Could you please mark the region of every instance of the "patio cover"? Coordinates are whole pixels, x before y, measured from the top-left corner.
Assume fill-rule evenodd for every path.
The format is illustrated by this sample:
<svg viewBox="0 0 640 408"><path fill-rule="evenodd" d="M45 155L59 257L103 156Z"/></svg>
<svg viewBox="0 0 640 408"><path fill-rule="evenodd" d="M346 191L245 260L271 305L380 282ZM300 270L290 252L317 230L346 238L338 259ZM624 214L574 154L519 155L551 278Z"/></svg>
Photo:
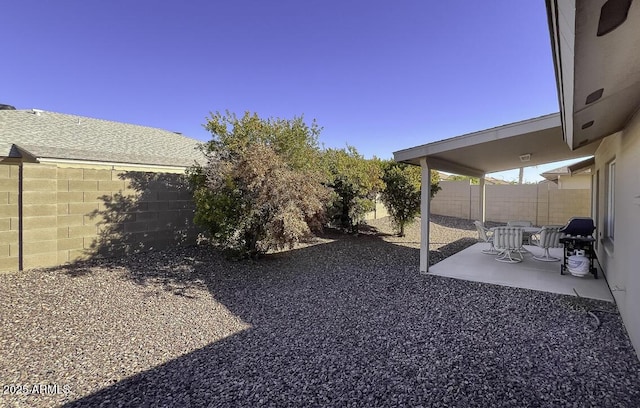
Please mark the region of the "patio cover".
<svg viewBox="0 0 640 408"><path fill-rule="evenodd" d="M426 159L431 169L452 173L482 178L485 174L594 155L599 143L592 143L571 151L563 136L561 120L559 112L547 115L426 144L394 152L394 157L396 161L419 165L421 157ZM521 161L520 156L529 155L529 161Z"/></svg>
<svg viewBox="0 0 640 408"><path fill-rule="evenodd" d="M394 160L422 166L422 180L430 180L430 170L437 170L480 178L480 205L481 221L484 222L484 182L485 174L575 158L593 156L600 142L594 143L572 150L564 140L560 113L552 114L455 137L394 152ZM420 269L421 273L428 273L429 237L429 183L422 182L421 213L427 215L421 217L421 236Z"/></svg>

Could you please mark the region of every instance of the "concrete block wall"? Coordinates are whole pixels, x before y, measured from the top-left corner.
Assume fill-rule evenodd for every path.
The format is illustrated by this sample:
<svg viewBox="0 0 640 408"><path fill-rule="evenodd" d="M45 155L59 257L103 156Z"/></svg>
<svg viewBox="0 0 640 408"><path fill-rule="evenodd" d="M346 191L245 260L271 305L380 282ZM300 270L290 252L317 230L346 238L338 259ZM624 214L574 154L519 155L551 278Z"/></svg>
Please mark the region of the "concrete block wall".
<svg viewBox="0 0 640 408"><path fill-rule="evenodd" d="M194 243L199 231L193 224L194 205L182 173L163 171L143 171L146 169L95 165L89 166L23 163L21 183L18 165L0 165L0 272L53 266L97 256L119 256L136 252ZM22 241L19 233L22 226ZM22 206L18 203L21 196Z"/></svg>
<svg viewBox="0 0 640 408"><path fill-rule="evenodd" d="M573 216L591 217L591 194L590 189L559 190L557 185L550 183L511 185L485 185L485 208L486 220L503 223L514 220L527 220L536 225L564 224ZM468 219L480 219L479 192L479 186L470 184L468 180L460 181L440 181L441 189L431 201L431 213L435 214Z"/></svg>
<svg viewBox="0 0 640 408"><path fill-rule="evenodd" d="M60 168L58 172L58 263L71 262L96 256L117 256L137 252L164 248L170 245L181 245L195 242L198 230L192 225L194 205L181 174L159 173L113 168Z"/></svg>
<svg viewBox="0 0 640 408"><path fill-rule="evenodd" d="M575 189L571 190L550 190L548 219L546 224L552 224L561 225L566 223L570 217L575 216L591 217L591 197L590 190L580 190Z"/></svg>
<svg viewBox="0 0 640 408"><path fill-rule="evenodd" d="M506 223L507 221L516 220L530 221L534 224L538 223L536 218L537 208L537 185L488 185L485 190L486 216L487 220Z"/></svg>
<svg viewBox="0 0 640 408"><path fill-rule="evenodd" d="M439 184L441 189L434 197L431 201L431 213L436 214L448 215L453 217L464 218L470 218L472 206L472 201L470 184L468 180L463 180L459 181L441 181ZM440 199L440 197L446 197L446 199Z"/></svg>
<svg viewBox="0 0 640 408"><path fill-rule="evenodd" d="M29 269L44 266L50 266L58 264L57 251L57 181L56 176L58 168L54 165L49 165L30 163L24 163L23 167L22 182L22 228L23 232L22 243L22 251L23 269Z"/></svg>
<svg viewBox="0 0 640 408"><path fill-rule="evenodd" d="M554 223L550 222L550 214L551 196L550 192L553 190L557 191L559 187L555 184L551 183L540 183L537 187L537 209L536 214L538 222L536 223L539 225L554 225ZM562 217L565 215L557 215ZM563 223L557 223L560 224L565 224Z"/></svg>
<svg viewBox="0 0 640 408"><path fill-rule="evenodd" d="M19 186L19 165L4 164L6 165L0 165L0 270L17 270L19 267L19 204L19 198L18 194Z"/></svg>
<svg viewBox="0 0 640 408"><path fill-rule="evenodd" d="M470 195L470 215L469 219L477 220L481 219L479 202L480 198L480 191L479 186L470 185L471 194ZM486 188L485 191L486 194Z"/></svg>
<svg viewBox="0 0 640 408"><path fill-rule="evenodd" d="M383 218L389 216L388 210L387 209L380 198L378 197L375 201L375 209L372 211L365 214L364 219L367 220L373 220Z"/></svg>

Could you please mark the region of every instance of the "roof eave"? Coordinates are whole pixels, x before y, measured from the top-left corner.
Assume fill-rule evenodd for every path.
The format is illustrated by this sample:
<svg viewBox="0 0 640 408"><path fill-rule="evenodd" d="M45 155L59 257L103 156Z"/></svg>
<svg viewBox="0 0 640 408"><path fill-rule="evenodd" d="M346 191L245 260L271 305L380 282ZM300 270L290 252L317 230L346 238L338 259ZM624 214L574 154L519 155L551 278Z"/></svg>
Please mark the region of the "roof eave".
<svg viewBox="0 0 640 408"><path fill-rule="evenodd" d="M547 13L554 68L563 134L563 138L571 150L574 150L573 135L573 117L572 113L574 108L573 96L574 92L573 86L574 82L574 57L575 35L575 8L570 7L570 2L563 2L560 8L557 0L545 0Z"/></svg>
<svg viewBox="0 0 640 408"><path fill-rule="evenodd" d="M487 173L515 168L505 164L494 169L485 169L466 163L462 160L450 160L437 156L464 149L474 148L489 143L494 143L504 141L508 141L512 138L528 134L535 134L539 132L545 132L556 129L559 135L560 118L558 113L547 115L468 134L455 137L394 152L394 157L396 161L419 165L421 158L426 158L430 166L436 170L476 177L480 177ZM501 160L498 156L495 160Z"/></svg>
<svg viewBox="0 0 640 408"><path fill-rule="evenodd" d="M585 160L579 162L568 166L569 174L575 174L587 171L591 169L595 164L595 157L592 157Z"/></svg>

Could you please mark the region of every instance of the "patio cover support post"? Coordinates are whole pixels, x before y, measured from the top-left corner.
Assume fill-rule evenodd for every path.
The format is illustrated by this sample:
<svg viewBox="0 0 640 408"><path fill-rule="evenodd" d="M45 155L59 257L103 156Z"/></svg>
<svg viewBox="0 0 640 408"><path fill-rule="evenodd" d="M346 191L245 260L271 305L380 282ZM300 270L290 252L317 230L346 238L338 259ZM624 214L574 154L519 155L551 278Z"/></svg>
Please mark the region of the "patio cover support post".
<svg viewBox="0 0 640 408"><path fill-rule="evenodd" d="M430 211L430 190L431 184L430 169L427 163L426 157L420 158L421 172L421 228L420 251L420 273L425 275L428 271L429 245L429 233Z"/></svg>
<svg viewBox="0 0 640 408"><path fill-rule="evenodd" d="M479 212L480 221L484 225L485 221L486 213L485 207L486 209L485 190L485 175L484 175L479 178L479 207L480 205Z"/></svg>

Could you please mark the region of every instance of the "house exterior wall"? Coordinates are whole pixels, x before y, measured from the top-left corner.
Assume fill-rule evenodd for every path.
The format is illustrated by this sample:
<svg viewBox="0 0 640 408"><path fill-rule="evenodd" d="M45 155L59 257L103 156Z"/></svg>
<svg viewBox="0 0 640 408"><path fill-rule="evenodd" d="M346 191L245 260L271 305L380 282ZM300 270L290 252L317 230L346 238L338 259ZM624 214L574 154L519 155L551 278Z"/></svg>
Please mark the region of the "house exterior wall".
<svg viewBox="0 0 640 408"><path fill-rule="evenodd" d="M19 165L0 165L0 262L0 272L53 266L97 256L115 256L194 242L198 232L192 223L194 206L181 171L174 169L155 169L109 165L23 163L21 174Z"/></svg>
<svg viewBox="0 0 640 408"><path fill-rule="evenodd" d="M593 216L596 223L596 229L595 234L597 241L595 244L599 262L608 280L610 287L614 287L618 284L614 280L620 276L616 277L616 269L613 242L606 238L605 227L605 222L607 210L607 191L606 168L609 162L614 159L619 159L620 149L621 133L606 137L601 143L595 155L594 176L594 184L596 185L594 201L595 206Z"/></svg>
<svg viewBox="0 0 640 408"><path fill-rule="evenodd" d="M575 175L560 175L558 178L558 183L559 189L590 189L591 181L591 174L577 174Z"/></svg>
<svg viewBox="0 0 640 408"><path fill-rule="evenodd" d="M511 185L485 185L485 212L487 221L504 222L515 220L527 220L536 225L559 225L564 224L573 216L591 216L590 189L576 189L560 190L555 183L541 183L539 184ZM431 213L441 215L470 219L480 219L479 186L470 184L468 180L460 181L440 181L441 189L431 201Z"/></svg>
<svg viewBox="0 0 640 408"><path fill-rule="evenodd" d="M598 244L597 248L598 258L605 272L609 284L632 342L638 355L640 355L640 293L640 251L638 251L640 240L640 165L640 114L636 113L623 131L604 139L595 155L594 183L598 184L596 201L597 212L593 215L596 219ZM612 160L615 160L615 205L614 239L607 238L606 230L607 208L607 170Z"/></svg>

